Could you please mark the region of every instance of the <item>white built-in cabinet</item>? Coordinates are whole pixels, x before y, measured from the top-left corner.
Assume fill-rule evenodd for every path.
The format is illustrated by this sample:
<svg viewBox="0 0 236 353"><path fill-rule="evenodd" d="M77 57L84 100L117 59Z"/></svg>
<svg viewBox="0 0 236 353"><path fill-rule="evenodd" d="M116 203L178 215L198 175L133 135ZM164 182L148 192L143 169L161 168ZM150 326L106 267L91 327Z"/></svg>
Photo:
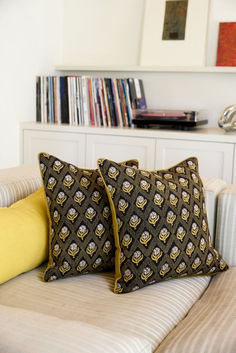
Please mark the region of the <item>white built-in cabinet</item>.
<svg viewBox="0 0 236 353"><path fill-rule="evenodd" d="M86 137L86 167L92 168L96 165L96 161L101 157L117 161L123 161L129 159L135 158L139 160L141 167L147 169L153 169L155 162L155 138L145 138L130 136L115 136L97 135L88 134Z"/></svg>
<svg viewBox="0 0 236 353"><path fill-rule="evenodd" d="M220 129L199 129L195 131L189 131L137 129L104 128L88 127L83 127L34 123L21 123L21 163L33 163L37 161L37 154L40 152L46 152L54 155L62 159L75 164L81 167L92 168L96 167L96 162L98 158L106 158L118 161L123 161L132 158L139 159L141 168L153 170L167 168L190 156L195 156L199 158L200 175L203 177L214 177L223 179L229 183L236 182L236 133L226 133Z"/></svg>
<svg viewBox="0 0 236 353"><path fill-rule="evenodd" d="M232 180L233 169L232 169L234 153L234 145L229 143L225 143L201 141L193 141L174 139L159 139L157 144L156 155L156 168L163 169L175 164L179 161L191 156L196 156L199 161L199 165L200 175L207 177L217 177L228 181Z"/></svg>

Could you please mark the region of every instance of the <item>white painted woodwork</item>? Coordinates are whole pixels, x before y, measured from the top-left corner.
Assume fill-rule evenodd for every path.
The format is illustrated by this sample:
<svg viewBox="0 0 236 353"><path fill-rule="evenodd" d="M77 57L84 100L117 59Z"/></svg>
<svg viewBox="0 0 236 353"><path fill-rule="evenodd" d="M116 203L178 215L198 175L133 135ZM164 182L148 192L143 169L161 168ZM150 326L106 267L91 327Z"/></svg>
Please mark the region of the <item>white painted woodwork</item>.
<svg viewBox="0 0 236 353"><path fill-rule="evenodd" d="M190 156L195 156L199 159L200 171L201 176L206 177L217 177L223 179L229 183L236 182L236 132L227 133L220 129L198 129L194 131L182 131L162 129L140 129L85 127L64 125L58 125L34 123L22 123L20 128L21 130L21 159L22 163L31 163L36 161L38 152L47 152L82 167L92 168L96 168L96 162L98 158L109 158L113 160L120 161L132 158L139 159L141 168L150 169L167 168Z"/></svg>
<svg viewBox="0 0 236 353"><path fill-rule="evenodd" d="M86 167L91 168L97 167L96 166L97 159L101 158L105 158L117 161L118 162L134 158L139 160L140 164L140 168L149 169L153 169L155 161L155 138L145 138L117 136L95 135L91 135L87 134L86 155Z"/></svg>
<svg viewBox="0 0 236 353"><path fill-rule="evenodd" d="M59 132L55 132L39 131L25 130L23 134L23 162L24 164L37 162L37 156L39 152L45 152L54 155L59 158L66 161L82 167L85 166L85 134L75 134Z"/></svg>
<svg viewBox="0 0 236 353"><path fill-rule="evenodd" d="M73 64L55 64L55 70L65 72L69 71L90 72L100 72L98 71L105 72L176 72L201 73L236 73L236 68L231 66L232 67L208 66L159 66L161 65L155 66L151 66L137 65L139 66L131 65L119 65L121 66L115 65L85 65L85 66Z"/></svg>
<svg viewBox="0 0 236 353"><path fill-rule="evenodd" d="M199 169L201 177L213 177L223 179L229 183L232 181L232 165L234 152L234 148L233 144L210 142L193 141L170 139L158 139L156 150L156 167L159 169L167 168L190 156L197 156L199 163Z"/></svg>

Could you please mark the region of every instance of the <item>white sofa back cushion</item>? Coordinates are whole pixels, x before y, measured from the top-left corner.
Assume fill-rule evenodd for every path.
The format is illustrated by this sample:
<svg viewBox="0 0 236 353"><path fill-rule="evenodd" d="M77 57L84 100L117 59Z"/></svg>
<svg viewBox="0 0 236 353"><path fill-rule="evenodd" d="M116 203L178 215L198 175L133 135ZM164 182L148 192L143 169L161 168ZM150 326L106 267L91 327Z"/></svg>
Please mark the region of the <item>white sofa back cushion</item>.
<svg viewBox="0 0 236 353"><path fill-rule="evenodd" d="M30 165L24 165L13 168L4 169L0 170L0 207L7 207L19 200L24 198L38 189L42 184L39 168L38 164L32 164Z"/></svg>
<svg viewBox="0 0 236 353"><path fill-rule="evenodd" d="M215 246L222 256L227 263L232 266L236 266L236 184L232 184L220 192L218 199L217 218L216 225L216 229Z"/></svg>
<svg viewBox="0 0 236 353"><path fill-rule="evenodd" d="M214 243L215 235L216 218L217 204L218 194L227 186L226 182L220 179L214 178L202 178L204 189L205 198L207 213L209 229L212 242Z"/></svg>

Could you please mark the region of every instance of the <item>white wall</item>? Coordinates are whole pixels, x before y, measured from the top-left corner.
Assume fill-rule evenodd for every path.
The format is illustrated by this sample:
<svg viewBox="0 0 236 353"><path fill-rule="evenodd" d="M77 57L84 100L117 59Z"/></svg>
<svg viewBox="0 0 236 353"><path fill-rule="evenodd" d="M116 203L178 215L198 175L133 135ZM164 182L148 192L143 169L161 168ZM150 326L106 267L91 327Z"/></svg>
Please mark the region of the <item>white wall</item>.
<svg viewBox="0 0 236 353"><path fill-rule="evenodd" d="M78 65L120 65L124 64L131 65L137 65L139 61L142 23L142 15L144 8L145 0L69 0L65 0L64 22L65 26L63 41L63 63ZM133 73L92 72L96 75L117 77L124 76L135 76L143 79L147 101L150 108L169 109L184 109L205 110L209 121L209 126L214 127L218 126L218 120L225 107L232 104L236 104L236 74L208 73L143 73L139 72ZM215 65L218 34L218 25L219 21L235 20L236 8L236 0L210 0L207 60L208 65ZM77 74L87 74L91 76L91 72L77 72ZM199 0L190 0L197 3Z"/></svg>
<svg viewBox="0 0 236 353"><path fill-rule="evenodd" d="M0 60L0 168L10 167L19 164L19 121L35 121L35 76L42 74L54 74L54 65L59 63L72 64L97 64L136 65L139 59L143 8L144 0L0 0L0 43L1 47ZM210 126L216 126L219 117L225 107L236 102L236 74L158 73L135 73L131 75L143 78L146 93L147 101L150 108L206 109L209 114ZM235 21L236 5L236 0L211 0L208 49L208 64L214 65L217 39L216 29L219 21L230 20ZM118 76L132 76L127 73L103 73L103 75Z"/></svg>
<svg viewBox="0 0 236 353"><path fill-rule="evenodd" d="M62 25L62 0L1 0L0 3L0 168L15 166L19 163L19 122L24 121L35 120L35 76L40 74L53 73L55 63L60 57L60 49Z"/></svg>
<svg viewBox="0 0 236 353"><path fill-rule="evenodd" d="M76 63L82 65L137 65L139 60L140 42L142 26L143 0L64 0L64 25L63 48L63 64L67 64Z"/></svg>

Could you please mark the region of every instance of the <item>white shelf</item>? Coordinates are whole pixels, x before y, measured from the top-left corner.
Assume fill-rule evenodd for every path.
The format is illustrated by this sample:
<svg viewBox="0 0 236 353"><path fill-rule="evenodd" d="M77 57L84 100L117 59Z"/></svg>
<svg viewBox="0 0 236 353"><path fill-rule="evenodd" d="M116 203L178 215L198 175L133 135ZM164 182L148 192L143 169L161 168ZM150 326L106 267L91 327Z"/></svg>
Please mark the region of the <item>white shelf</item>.
<svg viewBox="0 0 236 353"><path fill-rule="evenodd" d="M152 129L130 128L108 127L80 126L74 126L66 124L46 124L34 122L22 122L20 126L24 129L33 130L38 130L60 132L64 133L68 132L73 133L98 134L114 136L124 136L150 138L166 138L190 140L213 142L236 143L236 131L226 132L220 128L212 128L200 127L192 130L186 131L170 129Z"/></svg>
<svg viewBox="0 0 236 353"><path fill-rule="evenodd" d="M187 66L179 67L181 66L90 66L68 65L56 65L55 68L56 71L81 71L87 72L91 71L96 72L100 71L101 72L174 72L205 73L236 73L236 67L230 67L208 66L201 66L197 67Z"/></svg>

